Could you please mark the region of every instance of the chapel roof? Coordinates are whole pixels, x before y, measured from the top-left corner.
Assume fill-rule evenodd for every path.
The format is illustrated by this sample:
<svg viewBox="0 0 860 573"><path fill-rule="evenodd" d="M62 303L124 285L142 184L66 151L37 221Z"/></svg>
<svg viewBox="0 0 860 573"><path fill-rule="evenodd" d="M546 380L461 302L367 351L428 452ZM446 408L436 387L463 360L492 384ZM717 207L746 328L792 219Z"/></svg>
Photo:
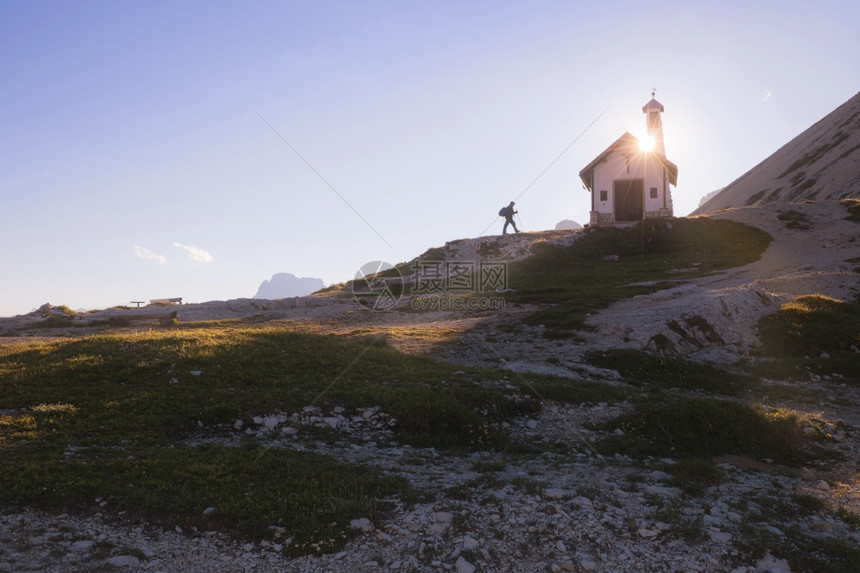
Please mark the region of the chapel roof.
<svg viewBox="0 0 860 573"><path fill-rule="evenodd" d="M677 185L678 166L659 153L651 152L640 152L639 139L630 133L626 132L609 146L584 168L578 173L587 190L593 191L593 175L594 171L599 164L603 162L615 151L620 151L623 153L650 153L666 168L669 180L672 185Z"/></svg>

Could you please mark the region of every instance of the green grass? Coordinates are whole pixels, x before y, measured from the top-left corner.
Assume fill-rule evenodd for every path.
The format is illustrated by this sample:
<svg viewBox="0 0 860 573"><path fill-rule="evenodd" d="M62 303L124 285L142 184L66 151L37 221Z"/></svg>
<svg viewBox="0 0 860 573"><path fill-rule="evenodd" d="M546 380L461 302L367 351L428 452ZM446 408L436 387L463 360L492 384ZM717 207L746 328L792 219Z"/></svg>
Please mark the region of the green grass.
<svg viewBox="0 0 860 573"><path fill-rule="evenodd" d="M488 421L500 420L539 407L533 403L516 400L489 385L478 385L451 374L456 369L424 358L408 356L383 344L379 339L351 340L340 337L302 334L275 328L188 328L126 336L100 336L12 351L7 349L0 358L0 374L3 378L0 408L30 407L40 403L73 403L79 412L64 428L63 435L77 439L98 440L91 428L102 426L146 444L160 445L195 431L198 421L206 425L230 423L238 417L248 417L277 410L296 411L314 401L348 408L379 406L398 420L396 431L406 440L414 438L439 446L486 446L479 438L468 435L485 429Z"/></svg>
<svg viewBox="0 0 860 573"><path fill-rule="evenodd" d="M107 511L161 523L225 531L254 538L273 537L271 526L282 527L293 541L288 550L297 554L336 550L351 534L348 520L363 516L378 519L387 499L400 496L403 501L420 497L402 480L385 476L373 468L353 466L321 455L264 446L231 427L235 421L276 412L294 413L313 403L325 411L340 405L348 416L359 408L378 407L394 421L391 428L395 442L459 452L470 450L501 450L512 446L500 423L540 410L536 387L555 397L578 402L602 398L598 383L565 389L565 380L548 376L524 377L512 383L497 380L495 372L460 368L405 354L387 346L382 339L303 334L280 326L213 323L124 335L102 335L43 344L36 342L0 348L0 507L27 505L60 511L91 512L96 496L107 500ZM343 439L333 431L322 437L331 443ZM219 437L231 437L239 448L220 443ZM613 401L613 389L601 401ZM309 428L306 439L318 439Z"/></svg>
<svg viewBox="0 0 860 573"><path fill-rule="evenodd" d="M594 404L602 402L611 403L621 402L629 398L632 392L628 389L585 380L573 382L565 379L547 375L528 374L518 380L520 391L525 394L545 400L577 405L584 402Z"/></svg>
<svg viewBox="0 0 860 573"><path fill-rule="evenodd" d="M3 489L0 498L4 505L30 505L46 509L84 512L93 507L114 514L125 512L125 520L143 519L166 526L226 531L247 538L272 538L276 527L282 527L293 540L287 551L293 555L335 550L354 534L347 526L350 519L363 517L380 518L379 500L402 491L406 485L398 478L380 476L377 470L364 467L350 467L320 455L274 449L264 450L259 444L235 448L215 445L143 448L127 444L88 448L68 457L59 447L31 449L26 456L13 455L2 476ZM103 509L94 502L98 497L108 504Z"/></svg>
<svg viewBox="0 0 860 573"><path fill-rule="evenodd" d="M785 223L787 228L795 230L804 231L811 229L811 224L809 220L805 215L794 210L781 211L778 216L779 220Z"/></svg>
<svg viewBox="0 0 860 573"><path fill-rule="evenodd" d="M804 370L829 375L836 372L854 383L860 383L860 355L854 350L860 347L860 304L842 301L821 295L805 295L790 303L783 304L777 312L762 318L758 325L762 347L760 351L761 356L781 359L778 365L783 375L798 377L798 367L804 368L799 373L804 374Z"/></svg>
<svg viewBox="0 0 860 573"><path fill-rule="evenodd" d="M665 403L649 402L642 404L633 412L621 416L601 425L600 429L611 431L621 429L625 434L606 437L599 445L599 449L608 453L617 452L642 456L648 455L706 459L729 454L746 456L755 459L768 458L784 464L802 464L814 455L808 446L811 439L802 432L803 417L795 412L786 410L767 411L757 406L722 400L698 398L679 398Z"/></svg>
<svg viewBox="0 0 860 573"><path fill-rule="evenodd" d="M860 199L852 198L846 198L840 202L845 206L849 213L846 219L853 222L860 222Z"/></svg>
<svg viewBox="0 0 860 573"><path fill-rule="evenodd" d="M588 363L604 368L616 370L624 378L625 382L639 386L667 389L674 388L688 390L699 390L728 395L739 395L757 386L757 380L749 375L727 371L711 364L692 362L683 358L666 356L630 349L614 349L600 352L592 351L586 353L585 359Z"/></svg>
<svg viewBox="0 0 860 573"><path fill-rule="evenodd" d="M508 296L511 302L540 304L545 307L526 319L526 323L546 325L550 331L580 329L587 315L604 308L616 300L656 291L677 283L680 279L704 275L757 260L770 242L769 234L729 220L693 219L649 220L629 228L601 227L588 229L580 239L569 247L534 245L534 256L509 265L509 286L516 291ZM617 254L618 260L603 260Z"/></svg>
<svg viewBox="0 0 860 573"><path fill-rule="evenodd" d="M725 481L724 472L711 460L692 458L684 458L671 465L665 465L662 469L671 476L670 485L677 487L689 495L702 495L707 487L715 486Z"/></svg>

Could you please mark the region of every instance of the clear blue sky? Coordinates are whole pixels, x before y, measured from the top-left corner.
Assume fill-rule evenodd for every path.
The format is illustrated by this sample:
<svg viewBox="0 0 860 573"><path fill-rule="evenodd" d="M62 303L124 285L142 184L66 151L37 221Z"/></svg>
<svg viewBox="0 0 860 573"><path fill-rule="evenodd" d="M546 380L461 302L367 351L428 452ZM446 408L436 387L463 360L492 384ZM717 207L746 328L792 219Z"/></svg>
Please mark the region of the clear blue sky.
<svg viewBox="0 0 860 573"><path fill-rule="evenodd" d="M78 308L103 308L136 300L180 296L190 303L253 296L259 284L279 271L322 278L327 284L347 280L368 260L404 261L449 240L501 232L497 209L521 194L573 140L577 142L517 200L523 228L529 231L551 229L563 218L587 223L590 203L576 174L623 132L641 130L652 86L666 109L663 118L667 156L679 166L679 186L673 191L676 216L689 214L705 194L726 185L860 90L860 6L843 0L814 2L576 1L206 2L20 1L0 0L0 316L23 314L46 302Z"/></svg>

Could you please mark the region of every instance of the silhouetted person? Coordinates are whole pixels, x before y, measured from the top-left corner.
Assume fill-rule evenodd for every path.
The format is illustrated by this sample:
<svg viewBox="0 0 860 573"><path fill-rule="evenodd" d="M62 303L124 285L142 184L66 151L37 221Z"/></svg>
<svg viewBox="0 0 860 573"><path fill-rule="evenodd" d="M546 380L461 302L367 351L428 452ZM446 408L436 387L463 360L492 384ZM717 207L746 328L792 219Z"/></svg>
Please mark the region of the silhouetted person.
<svg viewBox="0 0 860 573"><path fill-rule="evenodd" d="M510 203L504 210L505 223L503 227L503 235L507 233L507 229L509 224L513 226L515 232L518 233L519 231L512 217L518 212L514 210L515 201L511 201Z"/></svg>

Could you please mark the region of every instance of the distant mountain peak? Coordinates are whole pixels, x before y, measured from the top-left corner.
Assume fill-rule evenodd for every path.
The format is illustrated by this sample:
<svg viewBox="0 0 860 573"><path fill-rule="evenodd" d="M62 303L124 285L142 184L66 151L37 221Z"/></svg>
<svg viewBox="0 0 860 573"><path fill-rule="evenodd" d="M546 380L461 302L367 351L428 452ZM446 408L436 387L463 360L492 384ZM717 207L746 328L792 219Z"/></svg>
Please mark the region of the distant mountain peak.
<svg viewBox="0 0 860 573"><path fill-rule="evenodd" d="M573 230L577 229L582 228L582 225L575 221L567 219L565 219L556 224L555 229L558 230Z"/></svg>
<svg viewBox="0 0 860 573"><path fill-rule="evenodd" d="M325 285L322 279L318 278L302 277L298 277L290 273L275 273L270 280L264 280L259 287L257 293L252 298L274 300L284 298L300 296L305 296L323 288Z"/></svg>

